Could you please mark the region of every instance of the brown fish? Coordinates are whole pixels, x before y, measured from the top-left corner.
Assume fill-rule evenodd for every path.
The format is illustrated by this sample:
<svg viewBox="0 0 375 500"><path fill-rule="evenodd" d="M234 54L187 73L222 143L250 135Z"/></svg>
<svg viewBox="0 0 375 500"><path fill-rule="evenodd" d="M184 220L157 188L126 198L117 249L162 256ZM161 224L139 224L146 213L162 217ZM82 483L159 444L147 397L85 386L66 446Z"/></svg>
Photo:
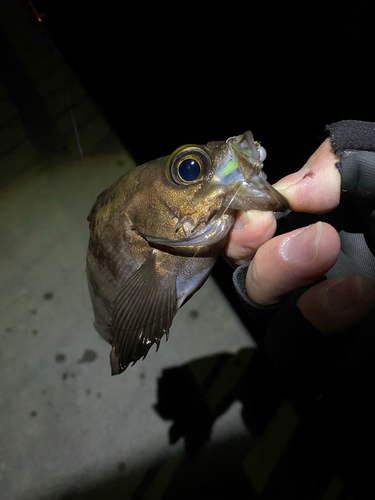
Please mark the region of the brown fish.
<svg viewBox="0 0 375 500"><path fill-rule="evenodd" d="M250 130L244 134L224 141L210 142L206 146L184 145L170 155L142 165L124 175L98 197L89 214L90 236L87 257L87 278L95 316L95 328L112 346L110 360L113 374L120 374L131 363L145 357L153 343L158 347L163 334L167 337L173 319L178 310L205 282L233 224L236 210L250 210L286 211L289 202L268 183L262 170L266 152L254 139Z"/></svg>

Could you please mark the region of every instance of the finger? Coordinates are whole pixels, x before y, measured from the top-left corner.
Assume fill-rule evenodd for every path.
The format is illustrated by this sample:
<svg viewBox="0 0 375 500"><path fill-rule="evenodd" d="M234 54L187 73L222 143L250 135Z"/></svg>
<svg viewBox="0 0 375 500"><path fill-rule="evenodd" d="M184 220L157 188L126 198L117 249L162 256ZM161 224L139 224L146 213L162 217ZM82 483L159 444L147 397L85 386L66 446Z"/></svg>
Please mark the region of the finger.
<svg viewBox="0 0 375 500"><path fill-rule="evenodd" d="M273 236L276 228L276 222L273 212L263 212L255 210L250 210L246 212L239 211L234 224L228 236L227 242L224 249L224 253L226 257L235 267L249 261L256 251L262 244Z"/></svg>
<svg viewBox="0 0 375 500"><path fill-rule="evenodd" d="M331 278L312 287L302 294L297 301L297 305L306 319L321 332L328 334L347 331L358 323L369 311L375 305L375 288L372 282L368 277L360 275L350 275Z"/></svg>
<svg viewBox="0 0 375 500"><path fill-rule="evenodd" d="M308 160L305 166L301 168L298 172L288 175L275 184L274 187L288 198L292 211L315 213L326 213L336 208L340 201L341 177L339 172L335 164L339 161L340 157L336 156L332 147L330 138L327 138Z"/></svg>
<svg viewBox="0 0 375 500"><path fill-rule="evenodd" d="M260 247L250 265L247 275L246 284L248 296L259 305L270 305L278 302L290 292L300 287L312 283L325 274L336 262L340 249L340 241L337 231L328 224L319 222L310 226L298 229L286 234L281 235L270 240Z"/></svg>

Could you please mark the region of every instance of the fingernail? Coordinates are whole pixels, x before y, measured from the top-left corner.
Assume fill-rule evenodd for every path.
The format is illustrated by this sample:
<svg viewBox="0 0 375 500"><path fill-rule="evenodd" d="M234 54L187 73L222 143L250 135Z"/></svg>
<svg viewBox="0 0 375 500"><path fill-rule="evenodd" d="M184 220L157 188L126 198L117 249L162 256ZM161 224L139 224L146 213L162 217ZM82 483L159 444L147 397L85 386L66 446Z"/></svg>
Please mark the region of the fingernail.
<svg viewBox="0 0 375 500"><path fill-rule="evenodd" d="M250 221L251 217L249 213L248 212L244 212L239 216L237 217L233 226L232 225L232 230L234 231L238 231L244 228Z"/></svg>
<svg viewBox="0 0 375 500"><path fill-rule="evenodd" d="M242 229L250 223L250 222L254 224L259 220L264 220L264 213L266 212L262 212L257 210L248 210L250 211L242 212L240 216L236 218L235 222L232 228L233 231L238 231Z"/></svg>
<svg viewBox="0 0 375 500"><path fill-rule="evenodd" d="M280 247L280 254L287 262L295 262L313 260L318 254L318 248L323 229L323 225L321 221L303 228L286 238Z"/></svg>
<svg viewBox="0 0 375 500"><path fill-rule="evenodd" d="M363 287L361 277L358 275L351 275L349 276L343 276L342 279L326 289L323 294L323 304L328 309L342 310L347 309L356 305L360 302L363 294Z"/></svg>

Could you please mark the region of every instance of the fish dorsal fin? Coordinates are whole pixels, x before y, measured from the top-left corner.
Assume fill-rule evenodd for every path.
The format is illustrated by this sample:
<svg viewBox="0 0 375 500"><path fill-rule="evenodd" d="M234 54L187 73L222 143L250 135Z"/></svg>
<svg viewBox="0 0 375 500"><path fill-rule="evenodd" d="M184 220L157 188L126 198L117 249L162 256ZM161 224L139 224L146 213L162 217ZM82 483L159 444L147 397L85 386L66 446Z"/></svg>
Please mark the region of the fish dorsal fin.
<svg viewBox="0 0 375 500"><path fill-rule="evenodd" d="M112 375L118 374L124 371L130 363L134 363L141 358L146 356L151 346L156 343L158 350L160 340L165 333L168 339L169 328L177 311L176 284L176 276L171 272L163 273L157 271L156 266L155 253L153 252L136 272L124 285L119 292L113 303L110 325L112 332L112 349L110 357L112 371Z"/></svg>

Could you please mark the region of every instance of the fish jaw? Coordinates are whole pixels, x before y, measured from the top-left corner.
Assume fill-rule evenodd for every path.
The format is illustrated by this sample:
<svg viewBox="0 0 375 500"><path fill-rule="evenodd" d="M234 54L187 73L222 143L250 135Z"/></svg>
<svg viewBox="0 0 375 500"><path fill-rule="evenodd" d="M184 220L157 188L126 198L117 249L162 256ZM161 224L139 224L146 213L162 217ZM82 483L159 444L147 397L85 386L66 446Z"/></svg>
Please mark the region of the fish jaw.
<svg viewBox="0 0 375 500"><path fill-rule="evenodd" d="M197 255L201 256L213 253L213 246L223 246L229 231L234 223L234 214L233 210L223 209L213 216L210 221L196 230L192 231L184 238L176 239L172 239L150 235L143 235L151 247L155 247L167 251L174 251L174 253L184 255ZM214 251L216 254L216 247Z"/></svg>
<svg viewBox="0 0 375 500"><path fill-rule="evenodd" d="M221 150L221 164L213 177L212 182L223 187L226 193L223 205L235 210L248 210L253 209L263 211L285 211L290 207L287 199L267 182L267 177L263 170L263 162L266 157L266 151L259 143L254 141L252 133L248 131L241 135L233 137L228 139L225 145L225 155Z"/></svg>
<svg viewBox="0 0 375 500"><path fill-rule="evenodd" d="M289 204L286 198L261 177L259 176L253 178L250 182L245 182L239 183L229 191L223 204L235 210L241 210L245 211L249 210L270 211L276 212L279 211L285 211L289 208Z"/></svg>

